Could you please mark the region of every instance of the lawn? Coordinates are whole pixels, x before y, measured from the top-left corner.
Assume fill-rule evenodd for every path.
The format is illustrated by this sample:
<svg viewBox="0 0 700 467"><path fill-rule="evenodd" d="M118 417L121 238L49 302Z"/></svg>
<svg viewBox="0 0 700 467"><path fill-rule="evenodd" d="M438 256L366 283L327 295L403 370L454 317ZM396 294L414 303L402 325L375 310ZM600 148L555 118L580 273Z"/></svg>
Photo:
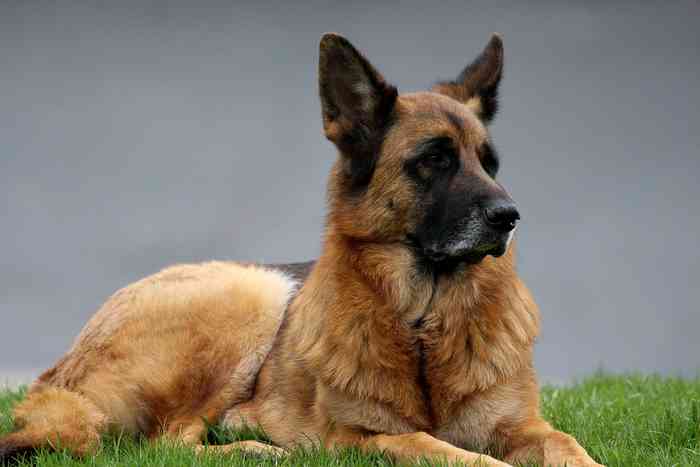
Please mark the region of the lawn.
<svg viewBox="0 0 700 467"><path fill-rule="evenodd" d="M618 376L596 375L570 387L545 387L542 393L543 413L556 427L575 436L594 458L610 467L619 466L700 466L700 379L688 380L650 376ZM102 451L96 457L83 460L74 459L63 453L40 452L33 462L20 465L55 466L226 466L257 466L261 465L300 466L389 466L392 462L380 455L366 455L350 450L337 455L321 451L295 451L283 459L248 457L234 454L195 456L190 449L163 444L152 444L124 437L106 438ZM11 428L10 410L12 405L22 397L21 392L0 392L0 433L6 432ZM213 442L226 442L237 439L263 439L259 433L234 433L212 430L210 437Z"/></svg>

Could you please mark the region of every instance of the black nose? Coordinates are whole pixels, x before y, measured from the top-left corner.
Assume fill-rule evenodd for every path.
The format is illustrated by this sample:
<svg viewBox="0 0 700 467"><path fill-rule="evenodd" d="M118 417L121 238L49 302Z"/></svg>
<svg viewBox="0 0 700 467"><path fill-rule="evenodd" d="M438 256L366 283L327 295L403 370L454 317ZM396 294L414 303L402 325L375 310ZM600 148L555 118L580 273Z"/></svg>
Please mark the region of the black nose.
<svg viewBox="0 0 700 467"><path fill-rule="evenodd" d="M515 205L512 201L498 201L485 207L483 211L486 222L494 228L504 232L508 232L514 229L520 217L520 215Z"/></svg>

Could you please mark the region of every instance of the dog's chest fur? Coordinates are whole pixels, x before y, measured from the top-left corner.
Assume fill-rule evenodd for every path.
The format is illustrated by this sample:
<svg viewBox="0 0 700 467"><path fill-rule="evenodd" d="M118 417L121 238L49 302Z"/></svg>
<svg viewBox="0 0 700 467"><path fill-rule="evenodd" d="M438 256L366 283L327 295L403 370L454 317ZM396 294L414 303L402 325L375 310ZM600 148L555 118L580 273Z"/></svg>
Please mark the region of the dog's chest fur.
<svg viewBox="0 0 700 467"><path fill-rule="evenodd" d="M531 352L527 343L519 341L507 332L498 332L498 337L487 330L480 329L478 323L465 323L468 332L445 333L444 324L428 323L417 329L420 367L418 381L424 395L425 412L429 415L430 424L426 430L437 437L464 448L482 451L488 447L495 430L501 425L521 416L529 406L523 402L523 397L535 382L533 372L529 362Z"/></svg>
<svg viewBox="0 0 700 467"><path fill-rule="evenodd" d="M415 277L403 278L397 276L375 287L368 287L364 280L345 280L341 286L327 285L329 299L318 316L318 333L298 349L319 377L316 403L336 426L358 427L369 432L398 433L427 431L461 446L483 448L500 423L522 415L524 388L535 384L531 369L531 350L538 324L537 310L527 291L517 279L498 277L499 269L470 272L484 277L456 276L438 283L427 293L414 286L412 297L395 291L407 289L403 283L393 288L392 283L410 279L415 285ZM304 319L307 336L311 317ZM415 303L424 308L423 313L415 312ZM480 290L475 290L474 283L479 283Z"/></svg>

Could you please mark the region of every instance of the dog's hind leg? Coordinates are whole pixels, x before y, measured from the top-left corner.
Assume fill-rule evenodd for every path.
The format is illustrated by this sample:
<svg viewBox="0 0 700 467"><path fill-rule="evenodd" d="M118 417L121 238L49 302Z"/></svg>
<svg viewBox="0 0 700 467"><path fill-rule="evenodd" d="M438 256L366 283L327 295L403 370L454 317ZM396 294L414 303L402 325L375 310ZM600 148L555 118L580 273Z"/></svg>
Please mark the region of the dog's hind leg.
<svg viewBox="0 0 700 467"><path fill-rule="evenodd" d="M93 453L99 448L101 435L106 427L106 417L91 401L77 393L50 386L36 386L25 399L14 408L14 419L15 431L7 436L0 438L0 464L10 460L22 453L45 447L57 450L64 449L78 456L84 456Z"/></svg>

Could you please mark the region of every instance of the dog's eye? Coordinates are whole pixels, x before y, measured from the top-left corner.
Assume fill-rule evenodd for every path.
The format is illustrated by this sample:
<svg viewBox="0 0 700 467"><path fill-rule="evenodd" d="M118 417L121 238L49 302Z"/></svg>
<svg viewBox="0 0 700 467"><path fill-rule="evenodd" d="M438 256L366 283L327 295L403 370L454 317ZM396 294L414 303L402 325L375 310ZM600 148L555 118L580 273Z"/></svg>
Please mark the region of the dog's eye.
<svg viewBox="0 0 700 467"><path fill-rule="evenodd" d="M452 163L452 159L450 155L442 153L437 153L426 156L421 162L421 165L425 166L425 167L434 169L443 170L448 169Z"/></svg>

